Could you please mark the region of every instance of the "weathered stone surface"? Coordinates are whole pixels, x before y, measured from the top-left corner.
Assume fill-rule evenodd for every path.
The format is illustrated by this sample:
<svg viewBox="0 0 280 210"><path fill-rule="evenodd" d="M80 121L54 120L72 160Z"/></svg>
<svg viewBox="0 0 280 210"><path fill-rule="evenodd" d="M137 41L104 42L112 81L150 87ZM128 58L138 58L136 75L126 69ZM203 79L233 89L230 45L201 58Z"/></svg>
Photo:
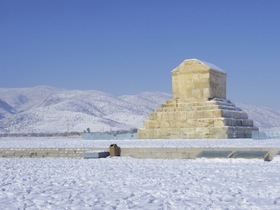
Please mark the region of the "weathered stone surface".
<svg viewBox="0 0 280 210"><path fill-rule="evenodd" d="M226 73L225 73L215 68L210 69L213 65L210 66L206 65L200 61L195 59L186 60L176 68L172 72L172 77L173 99L185 99L188 101L206 101L210 98L226 98Z"/></svg>
<svg viewBox="0 0 280 210"><path fill-rule="evenodd" d="M226 98L226 73L214 65L194 59L185 61L172 71L172 77L173 99L167 100L166 104L161 105L161 107L149 115L149 119L144 122L144 129L138 130L138 138L143 139L168 139L189 138L193 139L202 138L216 139L217 138L251 138L252 131L259 130L253 126L253 121L249 119L246 113L238 108Z"/></svg>

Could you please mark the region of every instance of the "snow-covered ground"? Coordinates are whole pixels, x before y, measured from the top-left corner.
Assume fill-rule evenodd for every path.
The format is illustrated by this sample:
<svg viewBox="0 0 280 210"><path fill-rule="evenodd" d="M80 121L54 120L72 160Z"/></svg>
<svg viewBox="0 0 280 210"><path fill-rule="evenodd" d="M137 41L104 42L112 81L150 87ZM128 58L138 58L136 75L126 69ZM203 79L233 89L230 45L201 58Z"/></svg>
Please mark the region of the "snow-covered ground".
<svg viewBox="0 0 280 210"><path fill-rule="evenodd" d="M33 137L26 137L16 138L12 137L10 138L0 138L0 148L88 148L107 148L113 143L123 148L138 147L151 147L156 148L167 147L172 148L176 147L185 148L208 148L219 147L217 148L232 147L238 148L247 147L280 148L280 139L266 139L262 140L244 139L225 139L207 140L203 139L199 140L173 140L119 140L84 140L80 138L67 138L59 137L61 138Z"/></svg>
<svg viewBox="0 0 280 210"><path fill-rule="evenodd" d="M267 209L280 209L280 157L276 156L270 163L259 159L196 159L192 160L172 159L139 159L124 157L119 157L99 159L43 158L0 158L0 210L29 209L128 209ZM69 138L0 138L0 148L60 148L78 148L91 147L108 148L111 143L116 143L122 147L280 147L280 139L260 140L243 139L225 140L99 140L95 141Z"/></svg>
<svg viewBox="0 0 280 210"><path fill-rule="evenodd" d="M276 158L270 162L253 159L207 159L185 160L151 159L138 159L118 157L119 158L93 159L68 159L64 158L50 159L31 158L27 159L10 159L0 158L0 210L26 209L132 209L262 209L280 209L280 159Z"/></svg>

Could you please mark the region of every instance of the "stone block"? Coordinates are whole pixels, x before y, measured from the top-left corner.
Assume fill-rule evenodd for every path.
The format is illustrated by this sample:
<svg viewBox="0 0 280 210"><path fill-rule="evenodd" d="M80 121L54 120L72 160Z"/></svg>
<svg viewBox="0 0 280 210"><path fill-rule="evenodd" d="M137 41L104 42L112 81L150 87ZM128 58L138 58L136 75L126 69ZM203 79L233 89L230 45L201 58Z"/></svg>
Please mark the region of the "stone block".
<svg viewBox="0 0 280 210"><path fill-rule="evenodd" d="M234 152L230 150L205 150L207 151L203 150L205 151L200 152L197 157L201 158L205 157L203 158L227 158Z"/></svg>
<svg viewBox="0 0 280 210"><path fill-rule="evenodd" d="M232 154L231 158L258 158L264 159L268 154L268 151L255 151L249 150L245 151L243 150L241 151L237 151Z"/></svg>
<svg viewBox="0 0 280 210"><path fill-rule="evenodd" d="M215 118L219 118L224 117L224 115L223 110L217 109L215 109L211 112L213 112L213 116L214 120Z"/></svg>
<svg viewBox="0 0 280 210"><path fill-rule="evenodd" d="M155 111L154 113L150 113L149 118L151 120L157 120L157 113Z"/></svg>
<svg viewBox="0 0 280 210"><path fill-rule="evenodd" d="M176 159L182 159L182 154L177 152L175 153L171 153L171 157L169 158Z"/></svg>

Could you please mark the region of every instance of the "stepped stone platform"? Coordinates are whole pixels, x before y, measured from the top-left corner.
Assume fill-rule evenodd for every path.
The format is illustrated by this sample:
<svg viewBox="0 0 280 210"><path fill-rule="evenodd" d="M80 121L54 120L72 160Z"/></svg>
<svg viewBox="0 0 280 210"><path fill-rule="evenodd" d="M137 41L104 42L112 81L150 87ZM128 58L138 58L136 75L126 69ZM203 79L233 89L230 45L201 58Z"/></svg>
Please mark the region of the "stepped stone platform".
<svg viewBox="0 0 280 210"><path fill-rule="evenodd" d="M205 102L194 102L192 103L181 100L170 100L154 112L149 115L149 120L145 121L144 124L145 129L138 132L139 138L148 139L160 138L162 139L166 138L170 139L177 138L187 139L204 138L214 139L219 138L219 139L234 138L252 138L252 131L257 131L258 129L253 126L253 121L248 118L247 114L228 100L220 99L213 99Z"/></svg>
<svg viewBox="0 0 280 210"><path fill-rule="evenodd" d="M222 70L214 65L206 62L195 59L185 61L172 71L172 77L173 99L169 100L154 112L149 115L149 119L144 122L144 128L138 131L138 139L214 139L243 138L252 138L252 131L258 131L258 128L254 127L252 119L251 121L245 112L235 106L230 100L226 99L226 73Z"/></svg>

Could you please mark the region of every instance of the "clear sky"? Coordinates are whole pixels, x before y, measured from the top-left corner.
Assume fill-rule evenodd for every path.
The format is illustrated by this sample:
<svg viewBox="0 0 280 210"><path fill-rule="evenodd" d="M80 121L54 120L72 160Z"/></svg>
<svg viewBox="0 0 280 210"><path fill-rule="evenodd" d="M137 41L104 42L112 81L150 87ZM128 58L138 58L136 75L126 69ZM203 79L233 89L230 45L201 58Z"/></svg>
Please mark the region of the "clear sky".
<svg viewBox="0 0 280 210"><path fill-rule="evenodd" d="M68 0L0 0L0 87L4 88L25 87L44 85L70 89L93 89L111 93L115 95L130 94L136 94L145 91L159 91L171 93L171 70L177 66L184 60L190 58L197 58L215 64L227 72L227 97L234 102L241 102L249 104L267 106L280 110L280 0L274 0L203 0L79 0L74 1Z"/></svg>

